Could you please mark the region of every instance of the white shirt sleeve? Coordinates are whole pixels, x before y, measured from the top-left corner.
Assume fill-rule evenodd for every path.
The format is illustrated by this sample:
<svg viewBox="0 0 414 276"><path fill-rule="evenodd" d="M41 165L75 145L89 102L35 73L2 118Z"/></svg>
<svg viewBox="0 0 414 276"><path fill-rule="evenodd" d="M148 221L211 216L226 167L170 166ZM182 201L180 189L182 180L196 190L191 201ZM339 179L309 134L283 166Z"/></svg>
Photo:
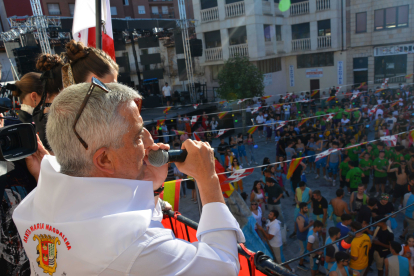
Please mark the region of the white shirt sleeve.
<svg viewBox="0 0 414 276"><path fill-rule="evenodd" d="M207 275L222 276L232 275L237 276L240 269L238 258L237 243L246 241L244 236L237 222L225 204L219 203L209 203L204 206L197 233L198 242L191 243L174 237L171 231L163 231L148 237L146 241L147 245L139 254L131 266L130 275Z"/></svg>
<svg viewBox="0 0 414 276"><path fill-rule="evenodd" d="M309 235L308 240L309 243L313 244L315 241L315 236L313 235Z"/></svg>

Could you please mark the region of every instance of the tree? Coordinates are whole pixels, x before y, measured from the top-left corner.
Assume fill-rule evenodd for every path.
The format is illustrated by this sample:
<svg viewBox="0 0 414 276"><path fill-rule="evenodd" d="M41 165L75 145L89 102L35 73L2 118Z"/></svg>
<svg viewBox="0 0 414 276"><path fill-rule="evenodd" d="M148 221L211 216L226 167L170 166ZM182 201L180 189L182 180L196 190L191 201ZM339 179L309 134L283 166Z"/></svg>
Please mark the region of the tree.
<svg viewBox="0 0 414 276"><path fill-rule="evenodd" d="M263 84L264 77L258 68L249 61L247 57L236 56L227 60L218 75L218 79L219 87L217 91L219 97L228 101L232 100L257 97L263 96L264 90L264 82ZM242 112L243 132L246 132L246 104L244 101L241 105Z"/></svg>

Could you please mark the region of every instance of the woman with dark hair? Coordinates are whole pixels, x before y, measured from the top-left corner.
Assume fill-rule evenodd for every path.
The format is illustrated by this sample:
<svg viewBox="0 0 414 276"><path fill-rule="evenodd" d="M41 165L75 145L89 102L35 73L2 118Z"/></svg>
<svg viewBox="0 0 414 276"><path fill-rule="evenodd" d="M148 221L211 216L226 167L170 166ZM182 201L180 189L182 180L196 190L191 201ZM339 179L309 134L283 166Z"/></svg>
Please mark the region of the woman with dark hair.
<svg viewBox="0 0 414 276"><path fill-rule="evenodd" d="M263 186L262 187L263 182L259 180L256 180L254 183L253 188L251 192L250 198L250 202L257 202L263 211L264 204L266 202L264 201L265 197Z"/></svg>
<svg viewBox="0 0 414 276"><path fill-rule="evenodd" d="M287 173L287 163L284 162L286 156L280 155L277 160L279 163L274 166L274 168L279 185L280 185L288 197L291 197L286 189L286 186L288 182L287 177L286 179Z"/></svg>

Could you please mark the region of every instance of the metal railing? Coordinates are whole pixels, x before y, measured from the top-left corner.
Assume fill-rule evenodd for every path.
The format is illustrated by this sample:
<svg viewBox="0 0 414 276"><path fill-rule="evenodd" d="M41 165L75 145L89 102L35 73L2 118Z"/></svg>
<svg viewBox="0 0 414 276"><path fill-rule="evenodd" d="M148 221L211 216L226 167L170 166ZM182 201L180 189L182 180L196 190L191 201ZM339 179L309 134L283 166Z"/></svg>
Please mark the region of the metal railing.
<svg viewBox="0 0 414 276"><path fill-rule="evenodd" d="M205 49L204 53L205 55L205 60L208 61L223 60L222 47L214 47L216 48L211 48Z"/></svg>
<svg viewBox="0 0 414 276"><path fill-rule="evenodd" d="M236 56L249 56L248 51L248 45L247 43L245 44L241 44L233 45L229 46L230 58L232 58Z"/></svg>
<svg viewBox="0 0 414 276"><path fill-rule="evenodd" d="M241 2L237 2L225 5L225 10L226 18L241 16L245 14L245 5L244 1L239 1Z"/></svg>
<svg viewBox="0 0 414 276"><path fill-rule="evenodd" d="M290 15L295 15L308 14L309 12L309 1L305 1L303 2L302 2L291 4L290 9Z"/></svg>
<svg viewBox="0 0 414 276"><path fill-rule="evenodd" d="M268 1L262 1L262 11L264 15L272 15L271 10L271 3Z"/></svg>
<svg viewBox="0 0 414 276"><path fill-rule="evenodd" d="M310 38L306 38L304 39L300 39L292 40L292 51L296 51L309 50L311 49L311 40Z"/></svg>
<svg viewBox="0 0 414 276"><path fill-rule="evenodd" d="M175 16L174 12L171 12L167 13L151 13L151 18L175 18Z"/></svg>
<svg viewBox="0 0 414 276"><path fill-rule="evenodd" d="M407 78L406 80L405 76L399 76L395 77L386 77L388 78L388 82L386 83L405 83L407 82ZM380 84L384 82L384 78L383 77L381 78L375 78L374 80L374 84Z"/></svg>
<svg viewBox="0 0 414 276"><path fill-rule="evenodd" d="M206 22L215 21L219 20L219 12L218 7L212 7L214 8L205 9L200 11L201 17L201 22Z"/></svg>
<svg viewBox="0 0 414 276"><path fill-rule="evenodd" d="M317 11L321 11L330 9L330 0L316 0L316 9Z"/></svg>
<svg viewBox="0 0 414 276"><path fill-rule="evenodd" d="M330 48L332 47L331 44L331 36L319 36L317 39L317 48L320 49L326 48Z"/></svg>

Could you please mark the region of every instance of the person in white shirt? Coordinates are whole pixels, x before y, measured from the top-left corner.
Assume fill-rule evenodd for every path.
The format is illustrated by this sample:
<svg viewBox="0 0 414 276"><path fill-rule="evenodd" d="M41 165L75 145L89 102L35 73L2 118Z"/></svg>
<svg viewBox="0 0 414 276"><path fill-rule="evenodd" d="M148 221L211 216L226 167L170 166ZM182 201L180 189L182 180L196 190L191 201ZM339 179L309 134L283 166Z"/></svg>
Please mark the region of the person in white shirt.
<svg viewBox="0 0 414 276"><path fill-rule="evenodd" d="M216 131L218 124L218 122L215 117L212 117L211 120L210 124L211 128L213 134L216 135L217 131Z"/></svg>
<svg viewBox="0 0 414 276"><path fill-rule="evenodd" d="M381 114L382 116L384 112L383 111L379 105L375 114L375 119L378 119L378 115Z"/></svg>
<svg viewBox="0 0 414 276"><path fill-rule="evenodd" d="M347 129L350 122L350 121L344 113L341 120L342 127L343 125L345 132L346 130Z"/></svg>
<svg viewBox="0 0 414 276"><path fill-rule="evenodd" d="M164 228L161 222L163 216L158 198L164 181L167 175L167 164L156 168L148 162L149 151L168 150L170 146L163 144L154 144L150 134L145 128L140 113L142 97L132 89L117 83L106 84L110 91L104 91L95 86L81 114L79 110L90 88L90 84L82 83L65 88L54 100L49 113L46 127L47 139L56 156L45 155L41 164L38 185L13 212L13 219L23 241L25 251L31 264L32 275L44 275L44 271L56 275L198 275L202 271L204 275L238 275L240 267L238 259L237 243L246 241L237 222L225 204L217 175L214 168L214 150L206 143L186 139L181 147L189 152L184 163L175 163L179 171L194 178L197 182L203 207L197 232L198 242L192 243L176 238L171 230ZM75 127L77 136L72 128L77 114L81 115Z"/></svg>
<svg viewBox="0 0 414 276"><path fill-rule="evenodd" d="M170 103L172 99L171 96L171 88L166 81L164 88L163 86L162 90L164 99L167 101L167 106L170 106Z"/></svg>
<svg viewBox="0 0 414 276"><path fill-rule="evenodd" d="M291 108L290 104L284 104L283 107L285 115L285 119L284 117L285 121L286 121L290 119L290 108Z"/></svg>
<svg viewBox="0 0 414 276"><path fill-rule="evenodd" d="M263 227L257 224L257 228L263 235L268 241L271 248L275 257L275 262L280 264L285 262L285 258L283 254L283 245L281 229L281 222L277 219L279 216L279 212L276 210L270 210L268 216L268 222L266 225L267 231L264 230ZM285 267L293 272L296 272L286 263Z"/></svg>
<svg viewBox="0 0 414 276"><path fill-rule="evenodd" d="M259 137L260 139L262 134L263 136L263 125L265 121L265 119L263 115L262 111L259 111L259 115L256 118L256 122L259 126L258 127L258 131Z"/></svg>

